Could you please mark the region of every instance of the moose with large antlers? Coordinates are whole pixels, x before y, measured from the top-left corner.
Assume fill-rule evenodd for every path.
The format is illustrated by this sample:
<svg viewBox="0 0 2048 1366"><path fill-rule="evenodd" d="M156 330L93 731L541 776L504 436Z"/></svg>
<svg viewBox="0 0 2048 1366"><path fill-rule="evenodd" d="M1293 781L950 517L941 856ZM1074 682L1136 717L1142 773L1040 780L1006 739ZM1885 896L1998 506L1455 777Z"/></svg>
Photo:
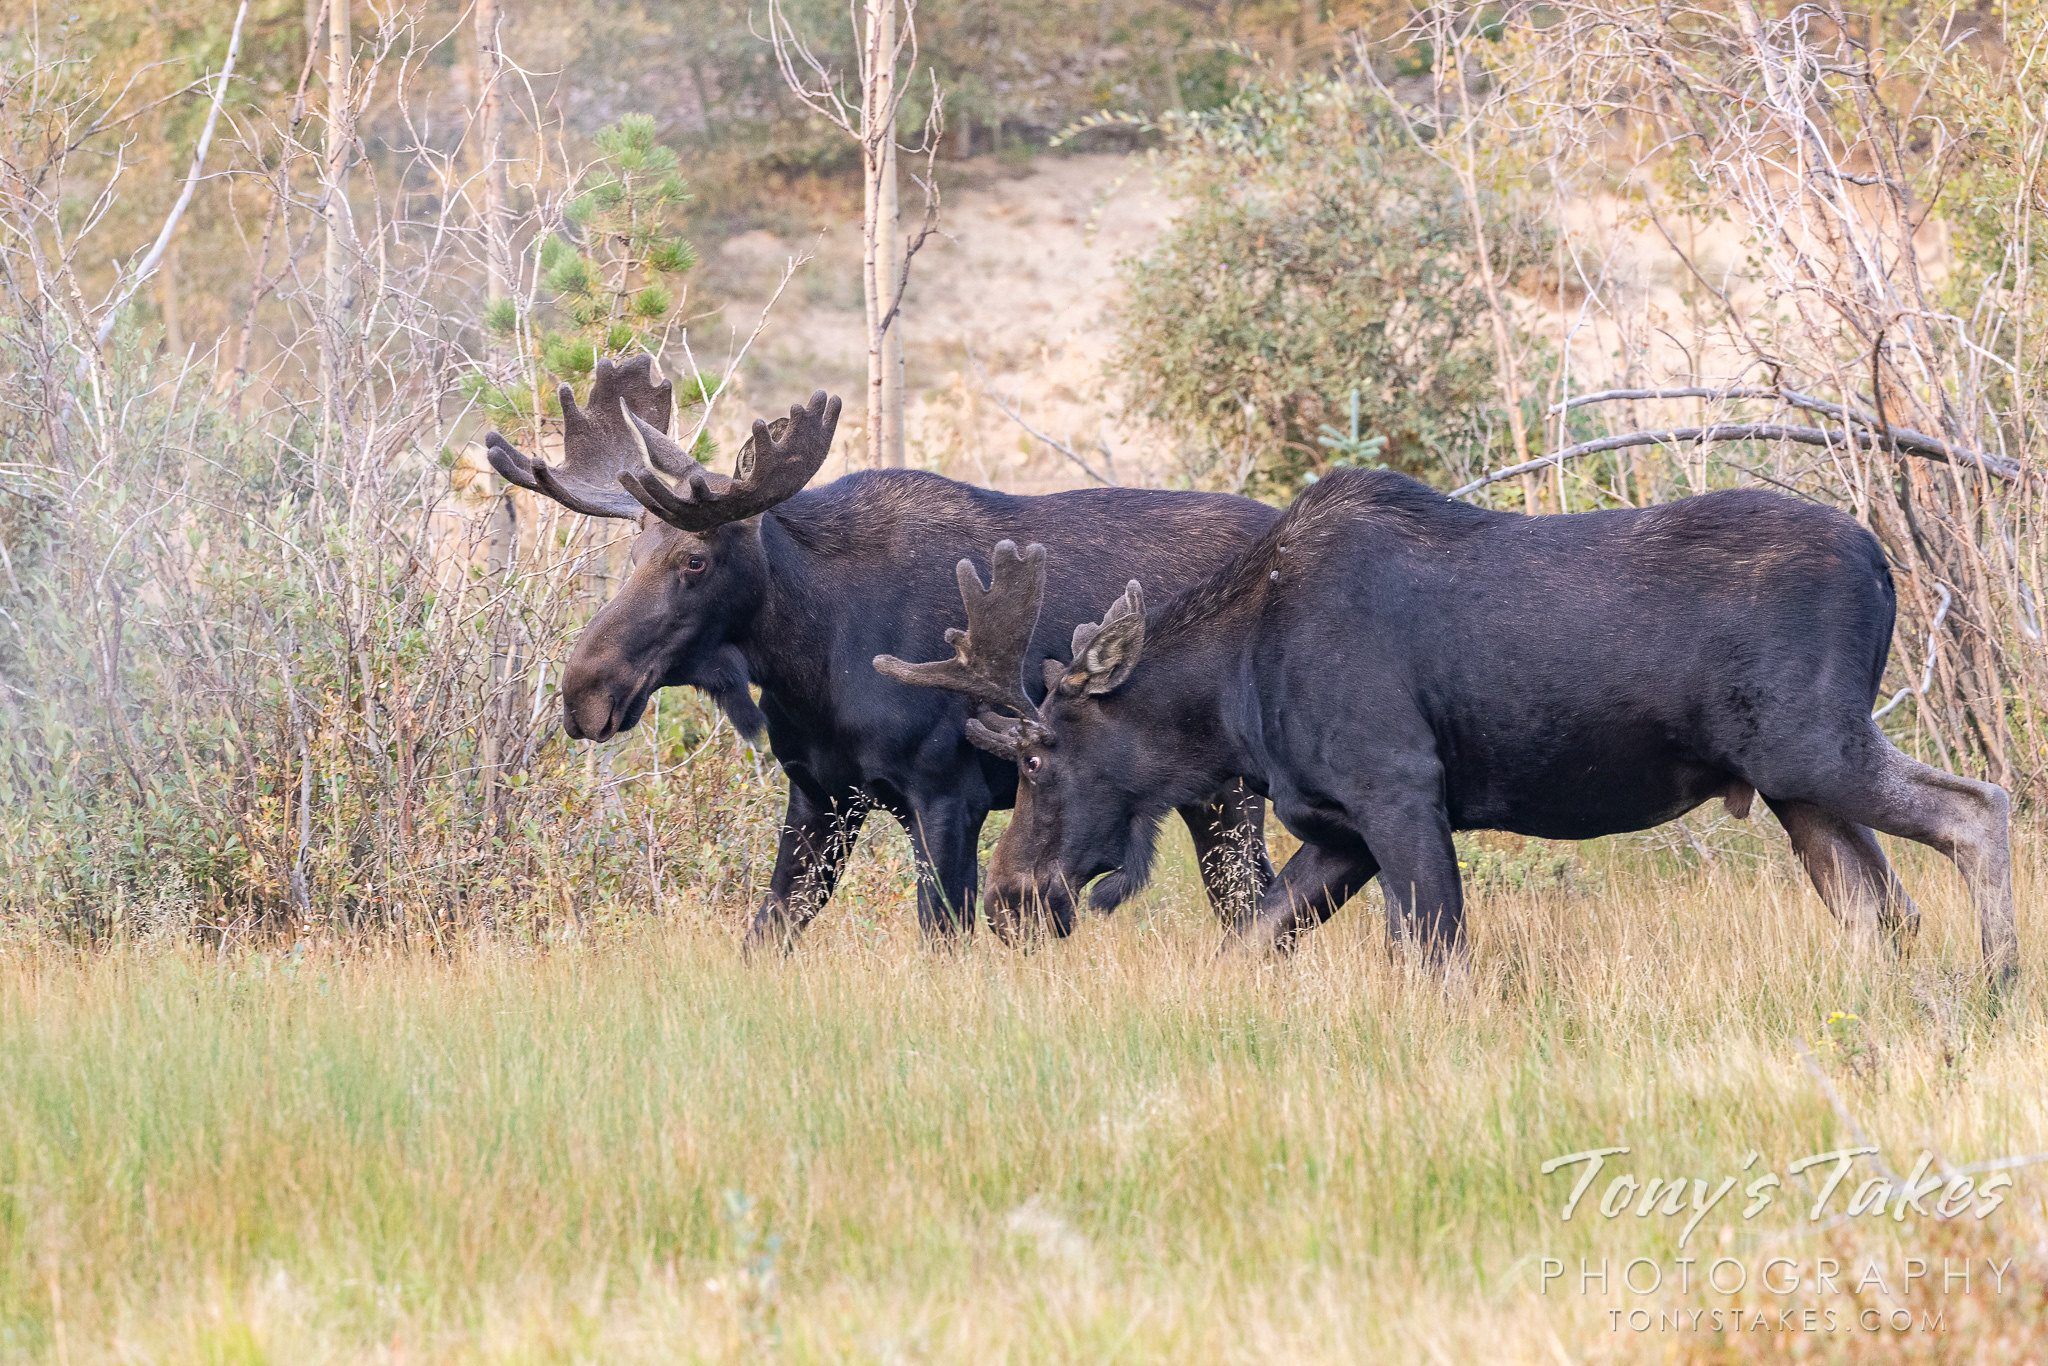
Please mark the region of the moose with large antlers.
<svg viewBox="0 0 2048 1366"><path fill-rule="evenodd" d="M571 736L600 742L636 725L656 689L687 684L708 693L744 735L765 737L789 781L788 806L767 896L750 926L749 943L790 942L830 896L867 813L880 806L907 828L918 870L920 925L940 936L972 925L976 907L978 835L988 813L1015 800L1016 766L968 744L963 701L883 680L867 664L876 653L935 653L953 609L952 561L1004 538L1058 542L1064 549L1059 571L1041 586L1041 622L1016 647L1020 661L1046 658L1091 607L1134 573L1170 589L1200 581L1226 563L1279 515L1256 501L1223 495L1106 488L1035 497L1011 496L916 471L868 470L807 490L829 452L841 403L820 393L771 425L757 421L730 477L708 470L669 435L673 388L643 355L625 363L600 362L586 407L563 385L564 448L559 466L529 458L493 431L487 454L500 475L584 515L638 521L630 575L584 630L563 672L564 725ZM1271 878L1262 836L1263 804L1228 781L1176 804L1196 843L1211 896L1224 917Z"/></svg>
<svg viewBox="0 0 2048 1366"><path fill-rule="evenodd" d="M1057 933L1071 929L1075 897L1100 876L1091 902L1106 911L1144 884L1159 814L1174 804L1243 778L1303 842L1238 929L1252 948L1289 943L1378 877L1393 943L1416 943L1435 962L1465 954L1462 893L1453 831L1481 827L1563 840L1655 827L1717 796L1738 816L1762 793L1828 908L1856 930L1911 933L1919 915L1871 832L1879 830L1939 849L1963 872L1977 909L1984 970L1997 985L2017 974L2007 795L2001 788L1927 767L1892 747L1870 716L1889 650L1896 601L1878 542L1845 514L1754 489L1712 493L1652 507L1534 518L1466 506L1392 472L1342 471L1318 482L1232 564L1148 610L1136 579L1101 620L1075 629L1068 661L1037 659L1019 643L1037 639L1047 561L1043 547L996 546L989 587L964 561L958 569L969 625L948 635L955 658L917 665L884 655L874 665L892 679L962 692L981 707L968 736L1021 770L1017 813L991 859L989 901L1038 908ZM1043 702L1032 706L1019 684L1043 668Z"/></svg>

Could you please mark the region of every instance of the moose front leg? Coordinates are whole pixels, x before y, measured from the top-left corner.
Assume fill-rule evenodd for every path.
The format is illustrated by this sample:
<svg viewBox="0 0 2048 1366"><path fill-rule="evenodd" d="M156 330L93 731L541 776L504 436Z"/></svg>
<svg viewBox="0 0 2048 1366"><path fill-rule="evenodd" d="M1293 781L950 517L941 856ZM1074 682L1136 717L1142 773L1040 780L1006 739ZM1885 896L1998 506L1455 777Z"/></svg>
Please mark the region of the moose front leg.
<svg viewBox="0 0 2048 1366"><path fill-rule="evenodd" d="M973 932L978 889L977 843L985 814L977 815L958 799L936 799L915 804L904 823L912 843L918 878L918 909L920 929L928 939L946 940Z"/></svg>
<svg viewBox="0 0 2048 1366"><path fill-rule="evenodd" d="M1398 951L1405 945L1420 948L1423 960L1434 967L1463 960L1466 952L1461 883L1451 825L1441 806L1425 797L1395 794L1367 811L1364 833L1380 865L1379 878L1385 904L1390 951Z"/></svg>
<svg viewBox="0 0 2048 1366"><path fill-rule="evenodd" d="M1304 843L1269 883L1259 899L1258 910L1237 942L1248 952L1290 948L1298 934L1321 924L1376 876L1380 867L1363 844L1342 848L1315 842Z"/></svg>
<svg viewBox="0 0 2048 1366"><path fill-rule="evenodd" d="M1200 873L1214 911L1227 930L1242 931L1257 911L1260 896L1275 876L1264 838L1264 800L1241 780L1235 780L1210 800L1176 808L1192 839Z"/></svg>
<svg viewBox="0 0 2048 1366"><path fill-rule="evenodd" d="M749 954L772 943L789 952L797 937L830 898L865 819L867 807L860 799L820 804L792 780L769 892L750 923L744 945Z"/></svg>

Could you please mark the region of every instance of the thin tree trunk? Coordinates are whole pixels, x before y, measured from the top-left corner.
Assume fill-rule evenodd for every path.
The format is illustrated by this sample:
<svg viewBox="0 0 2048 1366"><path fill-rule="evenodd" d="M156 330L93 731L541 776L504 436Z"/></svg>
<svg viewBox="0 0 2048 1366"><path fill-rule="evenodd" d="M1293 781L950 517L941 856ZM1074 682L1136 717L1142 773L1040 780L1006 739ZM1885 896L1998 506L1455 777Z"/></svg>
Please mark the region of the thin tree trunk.
<svg viewBox="0 0 2048 1366"><path fill-rule="evenodd" d="M507 177L502 151L502 103L499 86L503 70L500 17L497 0L476 0L474 21L479 89L478 124L484 207L483 218L487 271L487 298L493 302L511 297L513 287L506 219ZM517 511L509 493L501 489L492 503L487 555L490 590L500 602L492 629L489 694L484 716L480 772L481 804L487 831L495 834L499 818L497 790L503 754L503 739L510 720L508 696L516 697L522 690L514 681L508 689L509 658L508 625L501 594L517 540ZM504 360L506 348L486 329L486 343L493 361Z"/></svg>
<svg viewBox="0 0 2048 1366"><path fill-rule="evenodd" d="M905 373L902 332L902 310L898 306L883 336L882 451L884 465L895 469L905 466ZM885 284L884 300L893 302L902 280L903 248L898 207L898 184L895 141L892 129L886 146L882 185L881 240L878 248Z"/></svg>
<svg viewBox="0 0 2048 1366"><path fill-rule="evenodd" d="M167 348L174 358L184 355L185 345L179 294L179 276L180 254L174 237L166 249L162 263L159 284Z"/></svg>
<svg viewBox="0 0 2048 1366"><path fill-rule="evenodd" d="M480 95L478 113L482 168L489 299L496 300L510 297L512 289L508 235L506 231L507 176L502 153L503 119L499 85L503 68L498 0L476 0L474 20Z"/></svg>
<svg viewBox="0 0 2048 1366"><path fill-rule="evenodd" d="M916 235L906 245L898 221L897 132L900 92L896 67L905 49L915 52L915 0L903 0L908 27L899 30L898 0L865 0L850 12L860 50L859 72L862 85L858 114L834 90L814 89L798 67L825 74L793 29L778 0L770 0L771 40L787 86L806 107L860 143L863 175L862 272L868 371L866 450L869 467L903 466L905 459L904 420L905 377L901 337L901 296L910 260L935 227L940 202L935 184L925 181L925 218ZM927 114L923 141L915 151L930 160L945 129L937 102Z"/></svg>
<svg viewBox="0 0 2048 1366"><path fill-rule="evenodd" d="M879 467L882 463L882 404L883 376L881 325L884 308L878 277L879 170L877 166L873 132L876 122L876 82L871 73L864 86L860 132L863 166L863 251L862 276L866 326L867 406L864 436L868 466ZM867 70L872 73L882 59L883 12L891 0L867 0L863 39Z"/></svg>
<svg viewBox="0 0 2048 1366"><path fill-rule="evenodd" d="M899 318L888 317L903 268L898 216L896 144L893 114L895 100L896 0L867 0L868 77L864 93L864 265L869 329L868 368L869 391L868 454L871 467L901 467L904 462L903 425L903 368Z"/></svg>
<svg viewBox="0 0 2048 1366"><path fill-rule="evenodd" d="M345 354L355 306L353 273L354 233L348 198L349 167L353 141L352 90L352 39L349 0L332 0L328 7L327 118L322 212L327 226L324 277L325 316L322 321L321 390L330 439L343 414L347 359Z"/></svg>

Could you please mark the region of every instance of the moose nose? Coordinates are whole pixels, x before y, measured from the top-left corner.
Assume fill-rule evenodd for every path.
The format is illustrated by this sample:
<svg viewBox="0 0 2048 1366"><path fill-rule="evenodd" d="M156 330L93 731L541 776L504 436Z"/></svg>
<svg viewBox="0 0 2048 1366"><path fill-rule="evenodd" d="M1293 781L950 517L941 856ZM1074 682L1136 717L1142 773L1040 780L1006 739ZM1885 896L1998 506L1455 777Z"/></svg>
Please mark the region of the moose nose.
<svg viewBox="0 0 2048 1366"><path fill-rule="evenodd" d="M585 667L581 661L572 657L564 675L562 690L565 729L571 738L603 742L616 733L619 708L616 690L600 670Z"/></svg>
<svg viewBox="0 0 2048 1366"><path fill-rule="evenodd" d="M567 734L573 739L603 742L611 738L617 729L613 719L617 711L610 698L598 695L588 695L578 699L565 699L564 723Z"/></svg>
<svg viewBox="0 0 2048 1366"><path fill-rule="evenodd" d="M984 897L984 905L991 927L1004 942L1026 941L1045 936L1061 939L1071 933L1074 925L1074 902L1057 878L1044 885L1027 873L998 873L992 869Z"/></svg>
<svg viewBox="0 0 2048 1366"><path fill-rule="evenodd" d="M992 867L984 889L983 906L990 927L1004 943L1015 941L1020 925L1020 908L1024 903L1024 887L1019 879L998 876Z"/></svg>

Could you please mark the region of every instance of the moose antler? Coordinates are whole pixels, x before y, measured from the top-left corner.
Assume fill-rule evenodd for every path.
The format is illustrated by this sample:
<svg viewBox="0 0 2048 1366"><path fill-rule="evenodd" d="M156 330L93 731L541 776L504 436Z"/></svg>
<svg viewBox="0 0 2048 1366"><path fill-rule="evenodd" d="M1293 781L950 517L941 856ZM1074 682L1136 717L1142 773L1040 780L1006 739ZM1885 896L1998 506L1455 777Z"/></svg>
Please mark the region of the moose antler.
<svg viewBox="0 0 2048 1366"><path fill-rule="evenodd" d="M559 467L526 456L495 430L486 437L487 459L509 482L540 493L577 512L593 516L636 519L643 515L640 503L620 483L621 472L638 469L643 459L633 423L641 422L658 431L666 431L674 408L671 382L654 383L653 356L644 353L620 364L607 359L597 363L588 409L577 406L570 385L560 385L559 393L564 422L564 455Z"/></svg>
<svg viewBox="0 0 2048 1366"><path fill-rule="evenodd" d="M1025 726L1033 725L1037 710L1022 686L1022 665L1039 617L1045 583L1046 550L1034 543L1021 552L1007 539L993 548L990 585L984 585L970 558L957 562L956 575L968 620L968 629L949 628L944 637L956 652L953 659L911 664L890 655L875 656L874 667L887 677L903 683L958 691L988 709L968 722L969 739L996 753L1012 752Z"/></svg>
<svg viewBox="0 0 2048 1366"><path fill-rule="evenodd" d="M807 406L792 406L788 417L771 424L757 420L730 477L711 472L660 429L628 410L625 415L641 459L618 473L618 481L638 504L664 521L685 531L702 532L759 514L801 491L822 465L829 452L841 409L841 399L817 390ZM678 493L661 475L683 482L684 492Z"/></svg>

